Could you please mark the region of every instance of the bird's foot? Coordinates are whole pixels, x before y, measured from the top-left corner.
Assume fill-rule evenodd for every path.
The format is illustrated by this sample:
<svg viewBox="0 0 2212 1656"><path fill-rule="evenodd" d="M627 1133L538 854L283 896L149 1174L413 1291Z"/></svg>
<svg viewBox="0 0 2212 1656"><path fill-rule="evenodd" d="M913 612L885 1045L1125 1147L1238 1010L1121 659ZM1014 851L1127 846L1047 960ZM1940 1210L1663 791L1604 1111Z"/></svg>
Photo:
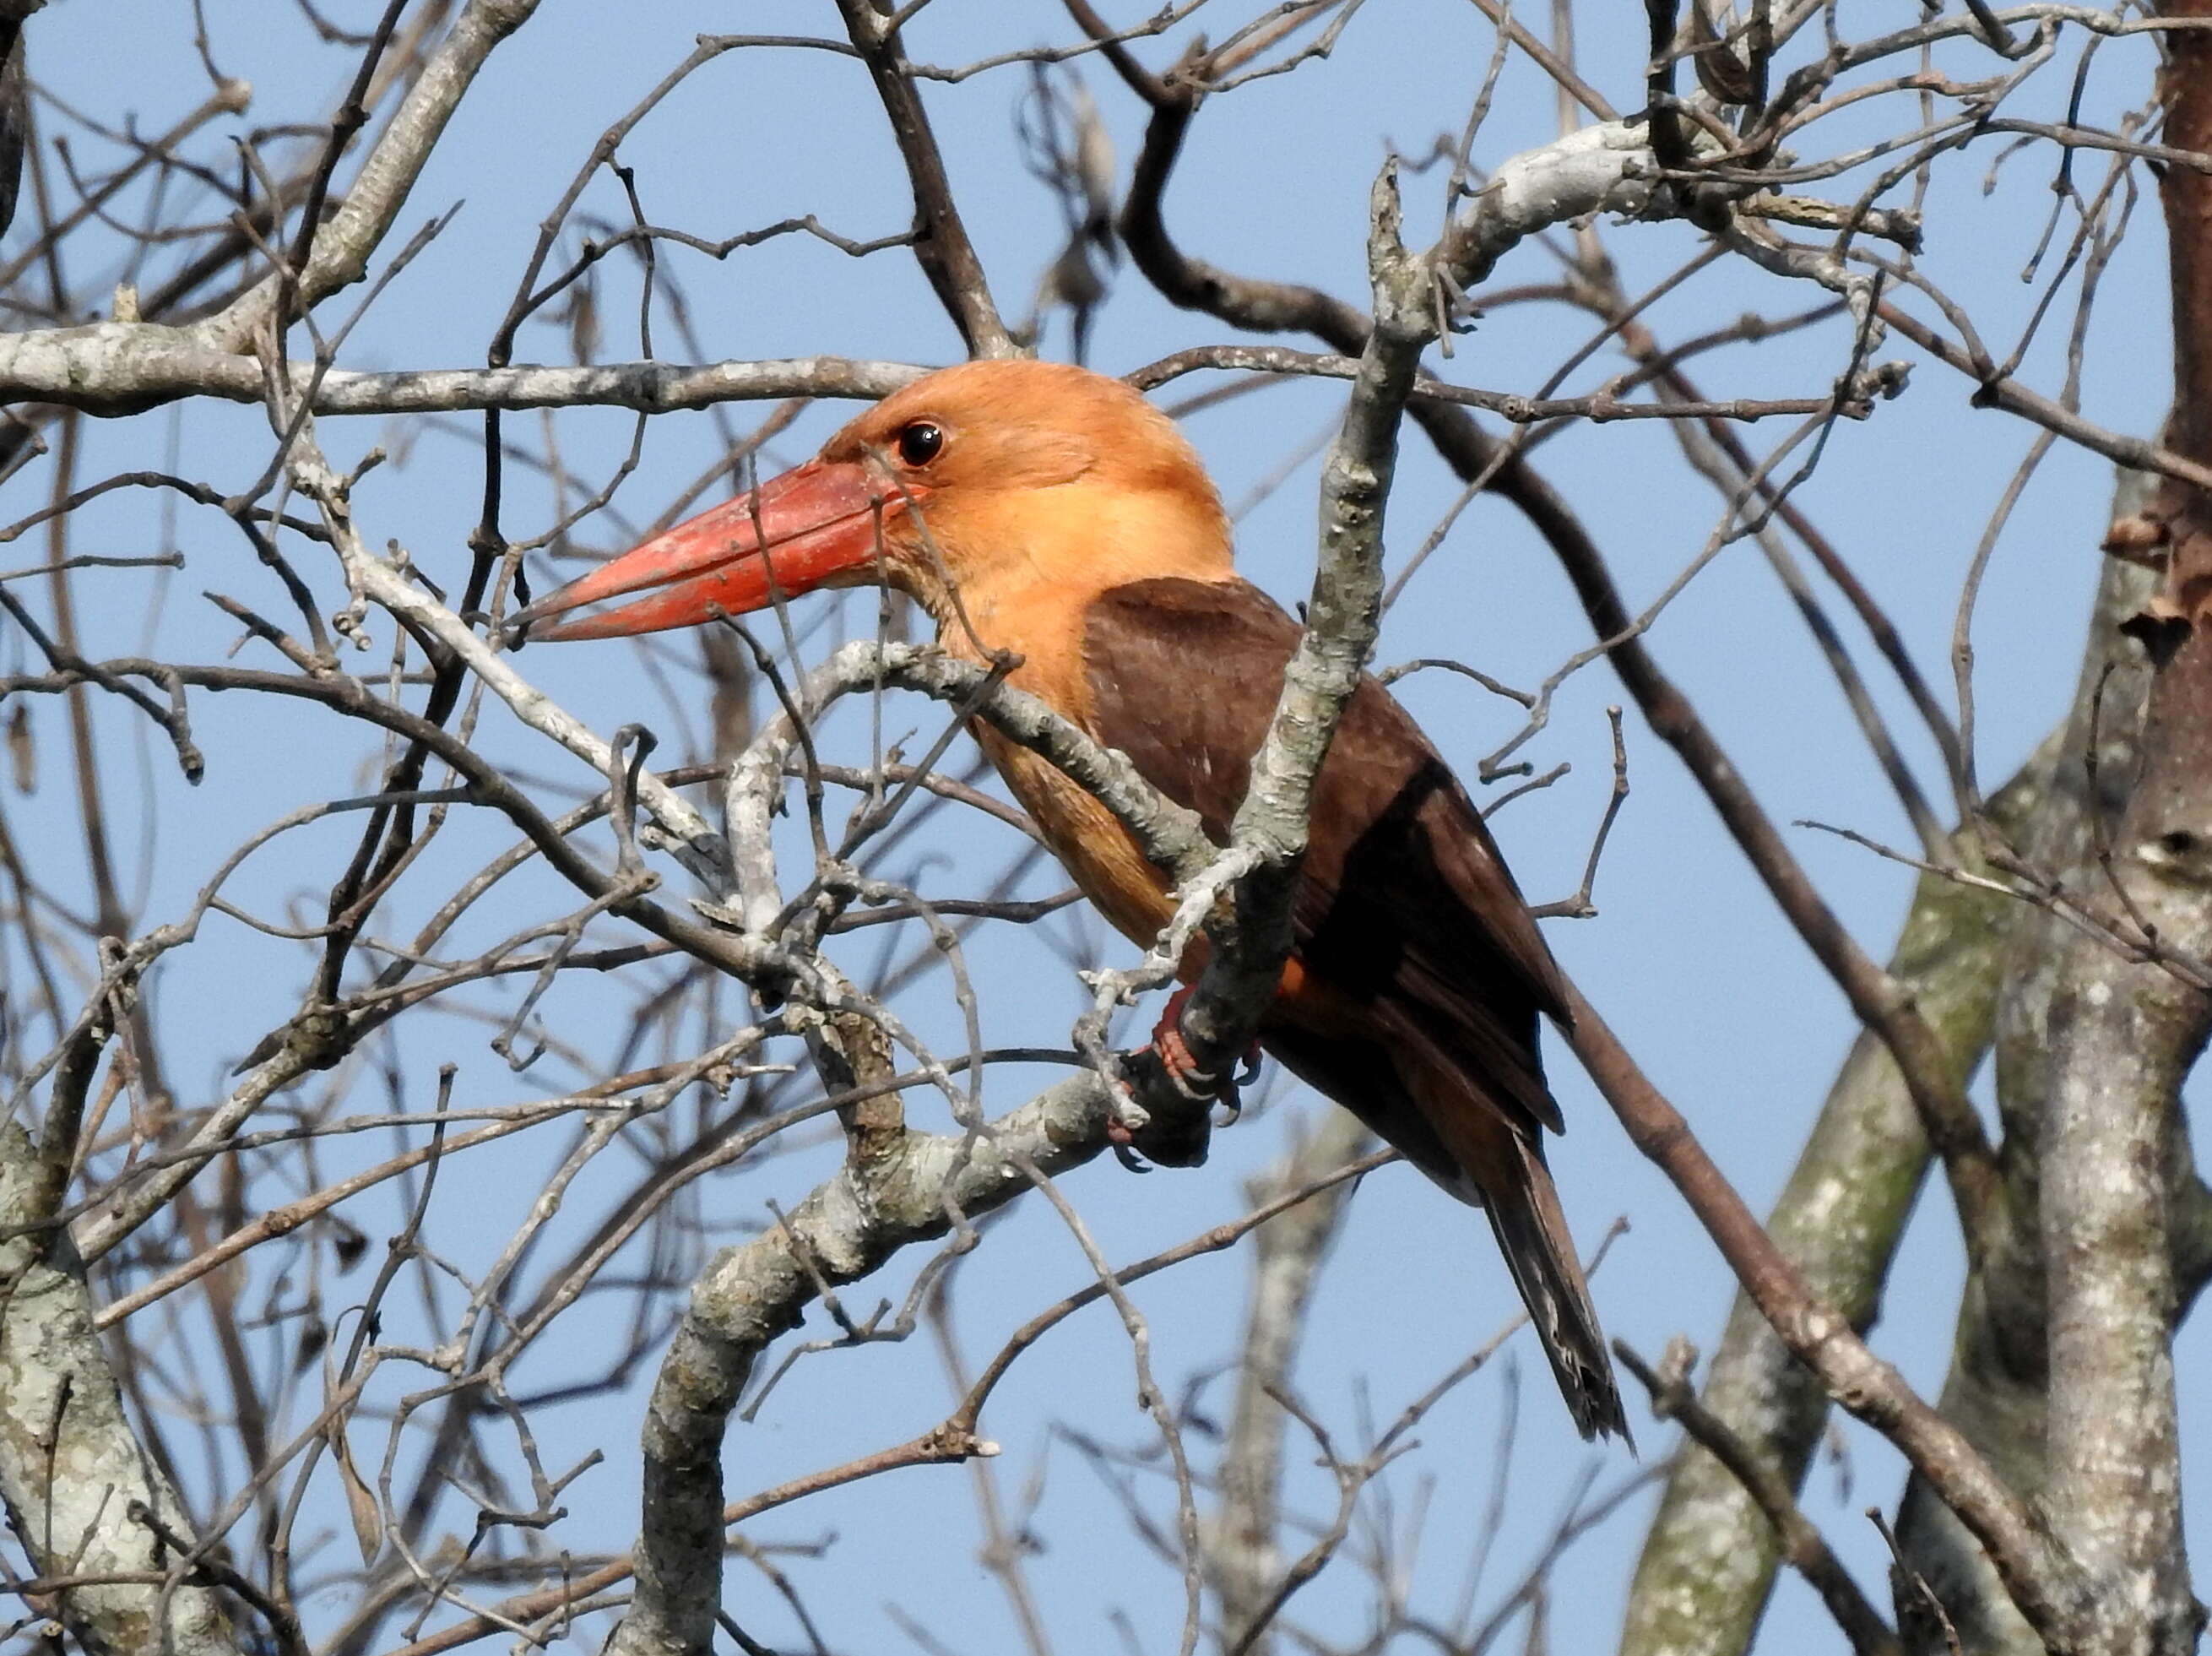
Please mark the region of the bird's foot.
<svg viewBox="0 0 2212 1656"><path fill-rule="evenodd" d="M1193 1103L1220 1103L1229 1111L1231 1122L1241 1113L1240 1088L1257 1079L1261 1050L1256 1038L1249 1044L1238 1068L1228 1076L1220 1075L1199 1065L1182 1032L1182 1020L1195 987L1186 984L1173 992L1154 1031L1151 1049L1176 1090Z"/></svg>
<svg viewBox="0 0 2212 1656"><path fill-rule="evenodd" d="M1255 1040L1235 1073L1225 1077L1201 1067L1179 1027L1193 989L1185 986L1172 995L1155 1030L1151 1045L1126 1054L1122 1062L1122 1087L1111 1108L1105 1130L1108 1142L1124 1166L1145 1172L1144 1160L1162 1166L1194 1166L1206 1160L1212 1105L1222 1105L1233 1122L1241 1107L1239 1088L1255 1079L1260 1050ZM1165 1076L1176 1097L1170 1099L1144 1089L1156 1084L1152 1066ZM1139 1093L1161 1108L1150 1111L1139 1103Z"/></svg>
<svg viewBox="0 0 2212 1656"><path fill-rule="evenodd" d="M1106 1122L1106 1138L1119 1162L1134 1172L1151 1172L1145 1160L1164 1166L1199 1166L1206 1159L1206 1141L1212 1128L1212 1105L1224 1105L1233 1121L1241 1108L1238 1087L1249 1087L1259 1071L1259 1039L1250 1044L1236 1072L1223 1077L1200 1065L1182 1033L1183 1008L1190 1005L1190 990L1184 987L1170 995L1149 1044L1121 1056L1121 1082ZM1156 1085L1164 1075L1176 1095L1165 1097Z"/></svg>
<svg viewBox="0 0 2212 1656"><path fill-rule="evenodd" d="M1129 1100L1133 1108L1123 1110L1117 1097L1109 1111L1104 1134L1116 1160L1128 1172L1148 1174L1152 1170L1135 1147L1138 1132L1149 1123L1150 1117L1133 1108L1133 1099Z"/></svg>

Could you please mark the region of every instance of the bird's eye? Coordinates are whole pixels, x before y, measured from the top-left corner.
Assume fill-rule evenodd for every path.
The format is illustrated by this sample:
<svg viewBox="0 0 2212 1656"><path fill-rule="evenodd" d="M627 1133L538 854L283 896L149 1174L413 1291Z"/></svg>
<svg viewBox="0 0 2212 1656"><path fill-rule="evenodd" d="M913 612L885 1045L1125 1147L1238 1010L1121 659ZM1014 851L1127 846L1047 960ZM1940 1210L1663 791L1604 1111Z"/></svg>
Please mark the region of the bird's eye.
<svg viewBox="0 0 2212 1656"><path fill-rule="evenodd" d="M897 435L896 444L899 459L908 466L916 467L925 466L936 458L945 445L945 434L939 426L929 421L917 421L905 426Z"/></svg>

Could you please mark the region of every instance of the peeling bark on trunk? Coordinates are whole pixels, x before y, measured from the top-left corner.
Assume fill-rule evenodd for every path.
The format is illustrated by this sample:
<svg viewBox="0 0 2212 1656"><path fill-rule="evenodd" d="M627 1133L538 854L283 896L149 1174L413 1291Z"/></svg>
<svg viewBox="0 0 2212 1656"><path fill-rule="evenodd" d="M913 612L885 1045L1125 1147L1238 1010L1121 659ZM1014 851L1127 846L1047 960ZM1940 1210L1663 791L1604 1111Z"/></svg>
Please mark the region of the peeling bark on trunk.
<svg viewBox="0 0 2212 1656"><path fill-rule="evenodd" d="M1766 1228L1812 1287L1863 1330L1874 1323L1887 1269L1929 1163L1928 1145L1911 1097L1885 1045L1863 1032L1844 1062ZM1780 1557L1772 1526L1733 1476L1706 1452L1691 1446L1671 1478L1639 1559L1623 1630L1622 1656L1734 1656L1748 1648L1763 1616ZM1932 875L1922 879L1888 971L1913 991L1917 1006L1950 1059L1950 1081L1962 1087L1990 1044L2005 937L2015 910L2005 898ZM1828 1418L1830 1400L1813 1376L1796 1362L1750 1300L1740 1293L1701 1393L1702 1401L1749 1443L1764 1446L1792 1486L1799 1489ZM2040 795L2049 761L2041 754L1994 801L2002 817L2023 815Z"/></svg>
<svg viewBox="0 0 2212 1656"><path fill-rule="evenodd" d="M2045 1285L2039 1215L2044 1113L2051 1084L2050 1007L2058 989L2069 923L2045 911L2023 910L2014 928L1996 1016L1996 1084L2004 1130L2001 1155L2008 1221L1965 1289L1941 1407L2016 1489L2033 1496L2043 1492L2046 1411ZM2105 569L2062 752L2045 801L2019 848L2032 867L2065 872L2075 888L2095 890L2094 843L2116 827L2136 764L2136 740L2149 676L2141 652L2119 629L2148 597L2151 578L2142 569L2114 561ZM2042 1646L2008 1600L1977 1544L1920 1480L1910 1481L1897 1527L1907 1558L1939 1597L1969 1653L2040 1652ZM1909 1645L1934 1653L1946 1649L1942 1628L1927 1615L1906 1615L1900 1626ZM2148 480L2131 474L2124 478L2114 505L2122 516L2144 498ZM2094 723L2097 743L2098 795L2090 797L2086 760Z"/></svg>
<svg viewBox="0 0 2212 1656"><path fill-rule="evenodd" d="M99 1577L153 1573L155 1580L82 1586L54 1592L50 1599L70 1635L93 1656L134 1656L159 1650L167 1656L236 1656L237 1641L217 1596L202 1586L161 1583L160 1575L177 1562L137 1513L149 1510L173 1535L191 1533L177 1496L137 1441L93 1324L92 1306L75 1250L65 1232L35 1230L0 1243L0 1493L16 1537L40 1575ZM42 1180L39 1154L21 1127L0 1125L0 1228L39 1222Z"/></svg>

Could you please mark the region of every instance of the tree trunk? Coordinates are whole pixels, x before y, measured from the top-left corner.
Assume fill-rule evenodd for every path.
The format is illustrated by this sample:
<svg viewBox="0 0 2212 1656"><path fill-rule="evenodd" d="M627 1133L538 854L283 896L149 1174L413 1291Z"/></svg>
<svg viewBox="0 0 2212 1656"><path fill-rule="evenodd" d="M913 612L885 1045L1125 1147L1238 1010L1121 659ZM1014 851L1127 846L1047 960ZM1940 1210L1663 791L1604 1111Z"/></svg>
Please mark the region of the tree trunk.
<svg viewBox="0 0 2212 1656"><path fill-rule="evenodd" d="M96 1578L151 1573L153 1580L103 1582L56 1590L46 1596L58 1620L91 1656L133 1656L160 1650L170 1656L237 1656L232 1627L216 1594L201 1585L162 1583L161 1576L178 1562L157 1534L155 1523L174 1537L189 1537L190 1526L173 1490L140 1447L95 1332L82 1268L65 1229L42 1225L47 1184L36 1148L21 1126L0 1124L0 1231L34 1227L0 1244L0 1491L16 1537L40 1576Z"/></svg>

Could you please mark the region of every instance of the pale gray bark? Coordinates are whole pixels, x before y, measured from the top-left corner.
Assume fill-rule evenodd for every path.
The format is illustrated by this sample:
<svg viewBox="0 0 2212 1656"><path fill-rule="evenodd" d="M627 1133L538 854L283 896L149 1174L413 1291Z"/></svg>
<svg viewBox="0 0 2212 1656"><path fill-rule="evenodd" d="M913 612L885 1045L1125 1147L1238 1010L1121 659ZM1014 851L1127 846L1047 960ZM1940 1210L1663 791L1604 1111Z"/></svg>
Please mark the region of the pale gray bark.
<svg viewBox="0 0 2212 1656"><path fill-rule="evenodd" d="M2060 991L2051 1008L2052 1083L2045 1114L2041 1213L2050 1312L2046 1505L2054 1529L2097 1585L2096 1651L2182 1656L2196 1649L2203 1613L2194 1599L2181 1531L2181 1466L2170 1330L2178 1301L2170 1226L2170 1188L2188 1153L2179 1122L2179 1089L2205 1043L2206 994L2156 965L2128 961L2080 935L2068 939ZM2169 944L2202 957L2212 941L2212 905L2206 903L2206 855L2171 849L2177 836L2205 846L2203 801L2138 792L2126 833L2119 880ZM2192 697L2191 719L2212 720L2212 697Z"/></svg>
<svg viewBox="0 0 2212 1656"><path fill-rule="evenodd" d="M329 296L368 277L373 256L392 228L447 124L494 50L534 14L539 0L470 0L355 172L340 207L316 233L309 257L296 278L295 309L310 309ZM200 344L230 351L252 351L276 320L285 301L287 279L273 272L216 315L182 331Z"/></svg>
<svg viewBox="0 0 2212 1656"><path fill-rule="evenodd" d="M362 160L335 213L318 230L302 270L268 275L214 315L185 326L125 319L87 326L25 331L0 336L0 401L49 401L119 415L173 398L201 394L257 402L266 393L260 359L278 322L308 310L365 277L451 118L495 49L533 15L538 0L470 0Z"/></svg>
<svg viewBox="0 0 2212 1656"><path fill-rule="evenodd" d="M18 1541L41 1577L83 1577L86 1585L55 1589L47 1596L72 1637L95 1656L134 1656L161 1650L171 1656L234 1656L238 1643L219 1598L170 1553L142 1515L149 1513L173 1536L189 1536L191 1526L175 1494L137 1440L93 1324L93 1308L78 1257L64 1227L48 1226L51 1187L39 1152L21 1126L0 1124L0 1231L32 1226L0 1243L0 1492Z"/></svg>
<svg viewBox="0 0 2212 1656"><path fill-rule="evenodd" d="M295 396L312 396L311 410L319 416L379 415L598 405L663 413L738 401L807 397L880 398L927 370L903 363L814 356L785 360L690 364L651 361L597 364L358 372L294 363L288 376ZM107 321L64 330L0 333L0 402L37 401L112 415L187 396L252 404L267 400L270 373L255 357L198 342L185 330L140 322Z"/></svg>
<svg viewBox="0 0 2212 1656"><path fill-rule="evenodd" d="M2059 1069L2054 1013L2097 955L2118 965L2118 958L2048 910L2027 910L2015 925L2004 969L1996 1044L1997 1097L2004 1124L2005 1227L1966 1288L1942 1408L2018 1490L2047 1500L2048 1399L2053 1377L2047 1337L2046 1226L2041 1203L2051 1155L2045 1135ZM2142 651L2118 630L2149 594L2154 581L2145 570L2115 561L2107 563L2089 631L2077 693L2047 800L2019 844L2029 865L2064 874L2070 890L2110 899L2094 849L2118 828L2137 763L2136 739L2151 674ZM2043 1647L2004 1593L1980 1549L1921 1479L1909 1482L1897 1525L1909 1562L1928 1584L1969 1653L2039 1652ZM1926 1652L1945 1650L1946 1629L1910 1590L1899 1595L1900 1631ZM2132 476L2124 482L2115 515L2125 515L2142 497L2144 480ZM2092 796L2086 759L2094 725L2098 791Z"/></svg>
<svg viewBox="0 0 2212 1656"><path fill-rule="evenodd" d="M686 1656L711 1648L723 1556L722 1441L728 1418L763 1349L795 1324L822 1288L859 1281L908 1244L948 1234L953 1211L973 1216L1004 1203L1030 1186L1023 1160L1049 1176L1083 1164L1101 1150L1111 1100L1103 1081L1086 1074L1059 1085L995 1123L980 1137L906 1131L860 1155L794 1209L777 1230L718 1255L694 1286L692 1305L659 1374L644 1428L646 1483L635 1604L609 1643L612 1656ZM991 1451L973 1438L943 1446L947 1461Z"/></svg>
<svg viewBox="0 0 2212 1656"><path fill-rule="evenodd" d="M2094 1650L2118 1656L2193 1652L2203 1616L2192 1595L2181 1532L2179 1442L2170 1335L2180 1300L2174 1268L2174 1214L2190 1166L2179 1092L2212 1030L2212 994L2160 962L2130 959L2075 932L2058 940L2047 1024L2051 1044L2042 1135L2040 1226L2049 1318L2045 1503L2053 1529L2093 1581ZM2185 960L2212 959L2212 644L2200 626L2153 671L2144 713L2138 777L2110 847L2107 885L2160 945ZM2085 865L2077 877L2091 890L2097 873Z"/></svg>
<svg viewBox="0 0 2212 1656"><path fill-rule="evenodd" d="M2134 948L2120 952L2079 933L2055 940L2047 1090L2043 1101L2039 1238L2045 1269L2049 1376L2045 1506L2053 1535L2074 1558L2088 1586L2079 1647L2097 1656L2184 1656L2196 1649L2205 1614L2194 1598L2182 1531L2179 1435L2171 1340L2186 1293L2174 1257L2195 1189L2179 1090L2212 1032L2212 521L2201 490L2164 478L2142 512L2120 515L2104 544L2114 550L2151 543L2163 557L2158 589L2122 624L2149 659L2136 768L2118 824L2078 869L2075 887L2124 919ZM2202 464L2212 453L2212 189L2194 169L2174 167L2159 174L2171 275L2174 383L2170 446ZM2166 141L2192 150L2212 145L2212 55L2203 35L2184 32L2169 41L2159 86ZM2168 0L2160 11L2174 22L2203 22L2212 13L2205 0Z"/></svg>
<svg viewBox="0 0 2212 1656"><path fill-rule="evenodd" d="M1923 1184L1930 1155L1916 1108L1892 1056L1875 1035L1861 1032L1837 1078L1765 1227L1812 1287L1863 1331L1873 1324L1893 1252ZM1773 1526L1738 1482L1711 1453L1688 1447L1670 1479L1638 1565L1622 1635L1623 1656L1731 1656L1747 1648L1763 1615L1780 1558ZM1922 878L1887 971L1909 991L1949 1062L1947 1082L1961 1087L1990 1045L2006 933L2018 907L2005 898L1932 874ZM1739 1294L1699 1396L1705 1404L1747 1444L1761 1449L1794 1489L1799 1489L1829 1417L1829 1396L1796 1360L1747 1296ZM1992 806L2001 823L2016 819L2039 798L2050 766L2045 755L1998 795ZM1958 836L1956 852L1972 861L1972 835Z"/></svg>

